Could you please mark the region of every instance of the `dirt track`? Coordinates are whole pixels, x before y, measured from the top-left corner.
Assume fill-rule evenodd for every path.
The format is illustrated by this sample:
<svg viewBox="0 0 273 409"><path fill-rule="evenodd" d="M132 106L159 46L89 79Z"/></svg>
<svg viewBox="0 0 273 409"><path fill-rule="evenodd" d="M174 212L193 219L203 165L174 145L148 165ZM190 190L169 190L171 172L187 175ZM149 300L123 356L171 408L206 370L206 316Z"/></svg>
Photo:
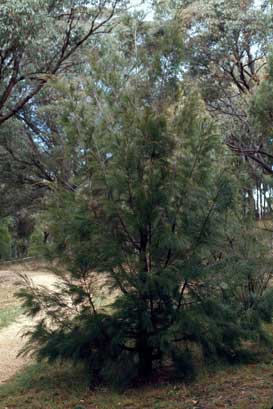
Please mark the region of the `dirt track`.
<svg viewBox="0 0 273 409"><path fill-rule="evenodd" d="M17 320L8 327L0 330L0 384L5 382L19 370L23 366L30 360L28 358L18 357L16 356L23 346L25 342L21 335L24 327L31 325L31 320L23 316L17 318ZM35 266L33 263L24 265L0 266L0 307L5 307L5 305L10 305L16 302L13 294L18 288L18 277L16 273L21 272L19 273L27 274L35 284L50 287L56 282L56 276L45 269L38 270L41 266Z"/></svg>
<svg viewBox="0 0 273 409"><path fill-rule="evenodd" d="M27 363L28 359L21 357L17 357L18 352L20 351L25 341L20 337L20 332L24 326L28 324L27 319L21 319L15 323L11 325L7 328L2 329L0 332L0 384L3 383L16 373L18 369L19 369Z"/></svg>

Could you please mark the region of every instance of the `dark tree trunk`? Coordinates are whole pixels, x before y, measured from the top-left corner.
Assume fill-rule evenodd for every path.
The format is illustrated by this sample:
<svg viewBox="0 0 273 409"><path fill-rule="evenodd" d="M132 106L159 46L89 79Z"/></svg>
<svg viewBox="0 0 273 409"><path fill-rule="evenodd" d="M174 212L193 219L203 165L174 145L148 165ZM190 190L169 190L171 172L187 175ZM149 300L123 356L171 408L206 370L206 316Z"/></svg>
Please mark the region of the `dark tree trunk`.
<svg viewBox="0 0 273 409"><path fill-rule="evenodd" d="M148 345L148 338L147 334L143 334L140 338L138 344L138 355L139 359L138 368L138 373L140 378L146 378L150 376L152 372L153 356L153 349L152 347Z"/></svg>

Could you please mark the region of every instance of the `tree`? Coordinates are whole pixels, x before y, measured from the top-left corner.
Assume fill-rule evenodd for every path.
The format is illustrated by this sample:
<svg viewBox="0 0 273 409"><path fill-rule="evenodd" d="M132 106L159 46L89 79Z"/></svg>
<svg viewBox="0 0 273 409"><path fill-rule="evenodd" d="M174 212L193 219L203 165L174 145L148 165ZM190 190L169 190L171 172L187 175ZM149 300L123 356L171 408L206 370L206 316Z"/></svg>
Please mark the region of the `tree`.
<svg viewBox="0 0 273 409"><path fill-rule="evenodd" d="M0 19L0 122L1 126L0 135L0 216L14 215L18 210L41 207L42 200L55 183L65 184L65 172L62 168L61 161L56 160L54 155L57 150L60 159L61 138L51 117L42 111L49 104L56 100L57 95L45 85L63 75L72 76L83 71L85 62L84 45L93 50L95 46L91 38L110 32L116 20L114 14L124 6L119 0L115 1L54 1L26 0L14 1L6 0L1 4Z"/></svg>
<svg viewBox="0 0 273 409"><path fill-rule="evenodd" d="M235 361L239 359L244 340L269 341L261 324L262 320L271 320L272 294L265 290L258 294L253 304L242 303L237 291L251 278L247 263L250 254L232 246L236 231L230 227L235 225L234 215L238 200L233 178L229 176L227 158L218 132L197 93L184 93L179 87L179 69L182 56L174 51L174 42L177 33L167 23L164 31L159 36L157 30L143 30L138 38L132 37L133 44L141 44L132 52L133 69L124 82L124 61L128 62L127 48L122 54L119 48L106 55L108 67L101 60L99 82L91 85L89 105L85 97L73 112L74 122L69 121L71 109L63 123L82 162L79 189L75 192L61 190L53 202L51 219L52 249L69 265L70 273L64 275L54 292L34 287L30 283L19 294L29 315L40 317L30 334L25 352L35 350L39 358L83 360L99 378L129 382L137 376L142 378L148 376L156 366L172 360L177 370L185 377L193 370L193 350L199 349L204 359L219 358ZM255 273L262 271L261 260L253 256L256 262ZM153 59L149 50L152 45L157 51ZM108 68L115 63L115 71ZM252 291L246 297L252 297Z"/></svg>
<svg viewBox="0 0 273 409"><path fill-rule="evenodd" d="M272 130L273 132L272 123L273 107L272 103L273 85L273 56L269 56L269 61L266 78L261 84L260 88L251 100L250 111L252 117L256 128L256 132L261 134L266 144L265 149L273 150L271 147L272 143ZM268 164L268 166L272 166L271 160ZM268 154L270 160L272 155Z"/></svg>
<svg viewBox="0 0 273 409"><path fill-rule="evenodd" d="M1 261L7 259L9 259L11 255L11 237L8 226L8 222L7 221L2 219L0 223L0 259Z"/></svg>
<svg viewBox="0 0 273 409"><path fill-rule="evenodd" d="M259 131L254 125L250 110L252 98L256 95L267 76L269 45L272 40L272 9L267 2L243 1L235 1L225 2L212 0L207 2L201 1L186 1L178 4L175 18L179 21L185 37L185 53L186 61L183 72L190 82L198 83L208 109L217 121L222 130L224 140L231 152L236 156L237 174L247 173L252 181L242 193L245 198L249 198L250 204L254 203L257 217L267 216L271 209L269 197L270 185L268 175L272 176L272 168L271 147L268 143L268 137Z"/></svg>
<svg viewBox="0 0 273 409"><path fill-rule="evenodd" d="M10 226L10 230L12 233L14 241L14 257L24 257L28 256L28 253L31 235L32 235L34 231L35 223L34 219L25 211L18 212L13 219L13 226Z"/></svg>
<svg viewBox="0 0 273 409"><path fill-rule="evenodd" d="M227 145L235 155L239 156L248 164L249 173L253 175L256 184L261 185L260 169L264 174L272 174L272 168L268 162L270 162L270 148L268 152L262 135L258 133L253 124L249 114L250 101L267 75L267 64L269 45L272 40L272 21L271 8L263 2L247 1L232 1L228 3L212 0L208 2L198 1L187 2L180 9L177 16L186 34L186 51L188 64L186 68L190 78L199 83L209 111L214 115L222 126L224 136Z"/></svg>
<svg viewBox="0 0 273 409"><path fill-rule="evenodd" d="M66 1L16 0L6 0L1 4L0 23L1 52L0 59L0 78L1 82L0 93L0 124L17 115L26 104L43 88L50 78L58 73L66 71L80 62L75 56L80 47L93 35L106 32L111 29L108 24L112 18L119 3L118 1L95 1L97 2L70 0Z"/></svg>

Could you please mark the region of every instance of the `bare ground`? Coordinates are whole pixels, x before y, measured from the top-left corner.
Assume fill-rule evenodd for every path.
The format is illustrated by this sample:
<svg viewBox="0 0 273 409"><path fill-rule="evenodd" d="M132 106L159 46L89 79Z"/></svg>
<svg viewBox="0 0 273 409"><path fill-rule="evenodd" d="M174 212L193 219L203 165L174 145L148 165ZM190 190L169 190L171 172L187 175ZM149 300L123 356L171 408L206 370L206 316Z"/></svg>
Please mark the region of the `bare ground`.
<svg viewBox="0 0 273 409"><path fill-rule="evenodd" d="M15 264L5 264L0 267L0 308L4 308L10 305L18 303L14 294L20 285L18 274L19 273L27 275L35 284L50 287L56 282L56 276L46 268L46 265L30 262L25 263ZM31 326L31 320L23 316L19 316L17 320L9 326L1 330L0 331L0 384L5 382L31 360L29 358L17 356L26 341L22 336L23 331L27 326Z"/></svg>

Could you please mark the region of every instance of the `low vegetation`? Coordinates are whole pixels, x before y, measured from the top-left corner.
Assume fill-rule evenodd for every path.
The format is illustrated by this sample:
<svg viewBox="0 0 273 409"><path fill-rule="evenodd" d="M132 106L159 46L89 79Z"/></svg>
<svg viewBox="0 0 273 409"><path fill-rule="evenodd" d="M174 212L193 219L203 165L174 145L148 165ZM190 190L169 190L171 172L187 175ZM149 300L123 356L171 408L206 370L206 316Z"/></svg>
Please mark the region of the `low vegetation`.
<svg viewBox="0 0 273 409"><path fill-rule="evenodd" d="M3 408L14 409L60 409L204 409L250 409L272 409L272 383L273 369L272 362L258 364L241 366L230 368L224 368L214 373L200 375L197 381L192 384L159 382L154 382L149 385L137 387L123 392L119 392L102 386L90 387L89 379L83 368L66 365L56 365L36 364L26 369L5 385L0 386L0 400Z"/></svg>
<svg viewBox="0 0 273 409"><path fill-rule="evenodd" d="M4 308L0 308L0 330L8 326L19 318L23 311L19 304L16 306L9 306Z"/></svg>

